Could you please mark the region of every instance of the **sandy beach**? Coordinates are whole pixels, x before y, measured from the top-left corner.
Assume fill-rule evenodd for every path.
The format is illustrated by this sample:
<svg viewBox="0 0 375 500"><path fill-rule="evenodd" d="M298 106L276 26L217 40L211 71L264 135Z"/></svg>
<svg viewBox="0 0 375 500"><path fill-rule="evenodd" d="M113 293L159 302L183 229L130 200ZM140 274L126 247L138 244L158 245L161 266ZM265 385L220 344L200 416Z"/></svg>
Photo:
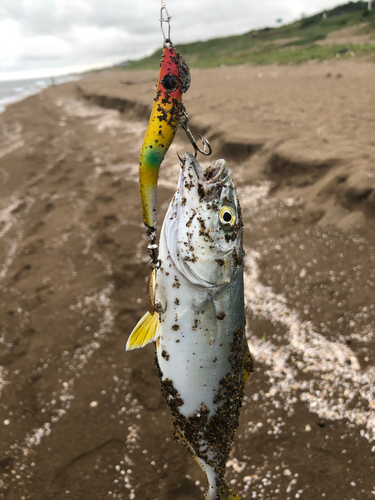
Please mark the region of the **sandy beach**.
<svg viewBox="0 0 375 500"><path fill-rule="evenodd" d="M154 365L154 346L127 353L124 348L130 331L146 310L145 292L148 258L138 190L138 158L154 96L157 75L153 72L107 71L54 87L7 107L0 120L0 500L95 499L190 500L204 498L205 477L186 449L172 439L169 411L160 392ZM295 66L239 67L192 70L192 85L184 100L194 135L205 134L213 148L212 158L199 158L203 166L220 157L226 159L238 189L245 224L245 286L248 338L256 369L246 388L239 429L227 467L227 481L244 499L283 500L301 499L354 500L375 498L375 113L375 63L365 61L336 61ZM158 195L159 228L175 188L179 166L177 156L192 148L180 129L161 168Z"/></svg>

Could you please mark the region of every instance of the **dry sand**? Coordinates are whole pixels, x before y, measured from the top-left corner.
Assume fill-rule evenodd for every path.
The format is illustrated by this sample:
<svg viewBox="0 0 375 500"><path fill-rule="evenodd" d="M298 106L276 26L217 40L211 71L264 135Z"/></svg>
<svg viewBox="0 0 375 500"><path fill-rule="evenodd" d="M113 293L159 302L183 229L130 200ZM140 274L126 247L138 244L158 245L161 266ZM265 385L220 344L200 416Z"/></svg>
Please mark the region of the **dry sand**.
<svg viewBox="0 0 375 500"><path fill-rule="evenodd" d="M124 347L130 331L145 310L145 280L148 269L137 182L138 157L154 95L156 75L152 72L106 72L85 77L78 82L50 88L8 108L0 117L0 279L0 497L9 500L111 499L184 500L204 498L205 478L184 447L172 441L169 412L161 396L153 363L153 346L126 354ZM374 242L375 176L375 64L351 60L290 67L235 67L192 71L192 86L185 99L193 131L205 134L213 145L213 158L226 157L237 185L245 222L247 331L257 370L246 388L246 396L227 477L233 488L245 498L288 500L325 498L331 500L371 499L375 494L375 246ZM191 149L181 130L162 165L159 193L160 223L174 190L178 172L176 153Z"/></svg>

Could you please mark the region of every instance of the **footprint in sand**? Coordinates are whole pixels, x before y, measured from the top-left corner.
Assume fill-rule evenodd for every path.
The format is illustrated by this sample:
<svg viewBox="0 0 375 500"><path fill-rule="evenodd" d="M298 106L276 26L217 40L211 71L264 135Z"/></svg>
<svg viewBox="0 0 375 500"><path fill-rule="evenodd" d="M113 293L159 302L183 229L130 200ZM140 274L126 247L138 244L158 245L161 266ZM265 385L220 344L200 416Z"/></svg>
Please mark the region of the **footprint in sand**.
<svg viewBox="0 0 375 500"><path fill-rule="evenodd" d="M101 220L97 221L93 226L94 229L101 229L106 228L110 226L115 223L118 223L119 221L118 217L114 214L110 214L103 216Z"/></svg>
<svg viewBox="0 0 375 500"><path fill-rule="evenodd" d="M102 233L97 239L96 242L97 244L100 248L105 246L108 245L113 245L118 246L120 245L116 244L115 240L107 235L106 233Z"/></svg>
<svg viewBox="0 0 375 500"><path fill-rule="evenodd" d="M27 264L23 266L19 269L19 270L13 277L14 281L17 282L19 281L21 277L25 277L25 276L27 273L28 270L29 272L32 268L31 264Z"/></svg>
<svg viewBox="0 0 375 500"><path fill-rule="evenodd" d="M41 227L45 225L45 222L41 220L42 221L38 221L32 228L28 234L28 235L32 235L38 232L38 231Z"/></svg>
<svg viewBox="0 0 375 500"><path fill-rule="evenodd" d="M102 195L98 195L97 197L96 195L95 201L100 202L98 203L108 204L114 201L114 198L111 196Z"/></svg>
<svg viewBox="0 0 375 500"><path fill-rule="evenodd" d="M62 176L58 179L57 180L56 182L59 184L65 183L66 182L70 180L68 176L64 175Z"/></svg>
<svg viewBox="0 0 375 500"><path fill-rule="evenodd" d="M50 202L49 202L45 205L44 210L46 212L51 212L54 207L55 207L54 203Z"/></svg>

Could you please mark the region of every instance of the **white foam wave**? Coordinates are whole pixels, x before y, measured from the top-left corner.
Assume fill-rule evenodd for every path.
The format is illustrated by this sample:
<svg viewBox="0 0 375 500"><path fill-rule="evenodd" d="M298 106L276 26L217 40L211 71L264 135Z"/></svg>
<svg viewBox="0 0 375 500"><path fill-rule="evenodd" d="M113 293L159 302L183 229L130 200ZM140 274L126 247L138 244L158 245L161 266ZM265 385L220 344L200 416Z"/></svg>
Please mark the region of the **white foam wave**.
<svg viewBox="0 0 375 500"><path fill-rule="evenodd" d="M21 199L21 197L15 195L8 200L8 206L0 212L0 238L3 238L12 228L15 232L15 235L9 239L10 241L3 245L6 250L6 254L4 262L0 266L0 288L1 286L1 282L5 277L17 253L17 250L23 239L24 233L24 225L25 217L29 212L35 201L33 197L28 196ZM22 218L21 223L14 212L17 208L22 206Z"/></svg>
<svg viewBox="0 0 375 500"><path fill-rule="evenodd" d="M339 342L329 341L315 329L311 322L301 321L297 312L289 309L284 296L277 294L270 288L260 283L258 261L261 256L258 252L247 249L245 271L245 301L250 314L256 319L260 318L268 320L275 326L282 325L287 329L284 339L287 343L278 347L269 341L264 342L248 332L250 350L257 361L264 363L267 367L266 373L272 386L265 397L283 400L283 405L290 413L294 411L293 406L297 399L305 403L309 410L323 418L334 420L346 419L353 425L366 428L361 434L371 442L375 439L375 368L362 370L358 359L349 347ZM353 401L358 401L354 409Z"/></svg>
<svg viewBox="0 0 375 500"><path fill-rule="evenodd" d="M23 454L26 457L34 447L39 445L43 438L48 436L52 431L51 427L61 419L70 408L74 398L73 393L76 380L80 377L83 370L95 352L99 350L101 346L100 341L104 339L112 330L114 323L114 314L112 308L112 301L111 296L115 285L111 282L102 289L92 294L79 299L75 305L71 306L72 311L76 308L80 310L83 316L85 316L94 310L101 315L99 322L99 327L93 334L92 340L85 345L76 349L72 357L69 360L69 355L64 350L62 357L69 373L69 380L62 382L62 388L59 396L55 398L45 405L52 409L53 416L49 422L45 422L42 426L33 430L26 435L21 446Z"/></svg>

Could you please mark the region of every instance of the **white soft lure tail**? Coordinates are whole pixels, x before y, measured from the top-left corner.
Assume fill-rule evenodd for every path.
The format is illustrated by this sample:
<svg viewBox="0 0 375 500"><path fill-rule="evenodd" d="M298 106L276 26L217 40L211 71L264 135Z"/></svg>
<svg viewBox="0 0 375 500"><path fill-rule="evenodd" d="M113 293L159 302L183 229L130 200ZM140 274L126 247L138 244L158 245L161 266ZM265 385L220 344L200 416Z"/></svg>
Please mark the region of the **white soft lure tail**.
<svg viewBox="0 0 375 500"><path fill-rule="evenodd" d="M227 486L224 479L225 467L238 423L244 385L253 368L245 336L244 293L243 288L243 233L241 213L234 185L224 160L215 161L204 173L193 155L186 153L183 158L177 190L172 200L165 218L160 237L160 254L161 266L156 275L155 312L145 314L133 331L127 343L127 350L141 347L155 340L157 345L157 360L162 392L170 409L174 433L188 448L207 475L208 483L207 500L234 500L239 499Z"/></svg>

